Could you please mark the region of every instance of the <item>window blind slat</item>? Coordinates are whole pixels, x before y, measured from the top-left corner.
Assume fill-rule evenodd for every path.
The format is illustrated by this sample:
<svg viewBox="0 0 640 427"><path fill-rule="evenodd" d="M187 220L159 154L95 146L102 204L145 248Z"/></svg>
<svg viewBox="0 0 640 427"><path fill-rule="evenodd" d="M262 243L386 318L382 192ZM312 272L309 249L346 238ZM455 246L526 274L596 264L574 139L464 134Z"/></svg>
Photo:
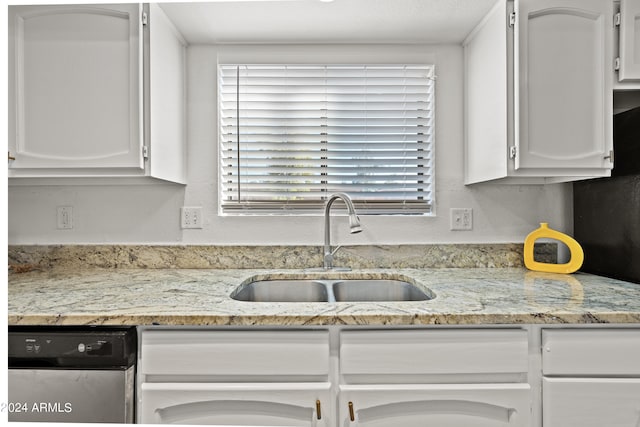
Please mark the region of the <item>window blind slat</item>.
<svg viewBox="0 0 640 427"><path fill-rule="evenodd" d="M242 93L241 91L240 96L243 102L259 102L263 103L294 102L302 103L307 102L313 103L318 102L363 103L374 102L378 103L391 102L412 102L417 103L421 101L423 94L410 92L399 95L395 94L375 93L352 93L344 95L337 93L252 93ZM236 94L223 94L223 101L230 102L234 102L238 100Z"/></svg>
<svg viewBox="0 0 640 427"><path fill-rule="evenodd" d="M370 159L358 159L357 161L352 159L342 159L334 157L329 159L315 158L302 159L280 158L267 161L257 158L240 159L240 166L247 169L253 165L262 166L273 166L274 170L279 166L300 167L316 167L321 168L326 165L335 166L341 165L345 167L355 168L359 166L369 166L374 167L378 165L383 161L389 166L402 166L406 165L421 166L424 159L412 158L396 159L398 158ZM223 161L225 169L235 168L238 164L238 160L229 158ZM227 174L232 174L236 171L230 170L226 170Z"/></svg>
<svg viewBox="0 0 640 427"><path fill-rule="evenodd" d="M381 102L377 102L370 100L363 102L349 101L345 100L333 102L322 100L315 102L308 101L294 102L289 101L275 102L267 102L264 100L250 101L241 97L240 102L240 110L243 116L251 115L253 110L262 110L266 109L278 112L295 111L310 111L317 115L319 110L325 112L338 112L342 111L357 112L368 114L377 111L387 112L408 111L422 111L429 112L431 107L430 101L408 101L404 100ZM221 97L221 112L231 115L235 117L236 113L235 109L237 104L236 100L226 100Z"/></svg>
<svg viewBox="0 0 640 427"><path fill-rule="evenodd" d="M240 135L240 141L242 144L267 142L290 143L296 142L301 143L351 143L362 142L364 147L364 143L391 143L400 139L403 143L412 142L423 143L426 150L428 144L425 144L425 136L416 134L410 135L376 134L362 135L348 135L344 134L338 135L298 135L288 134L285 139L280 135L257 135ZM224 144L237 146L237 135L223 134L220 137Z"/></svg>
<svg viewBox="0 0 640 427"><path fill-rule="evenodd" d="M267 200L255 200L225 203L225 208L228 213L247 215L257 215L265 213L285 213L290 211L294 211L298 214L308 214L317 215L318 211L318 204L316 200L294 199L289 198L281 201L274 202ZM395 202L388 202L384 200L375 200L371 199L366 201L354 201L354 204L359 214L422 214L424 211L424 201L420 200L414 201L406 201L400 204ZM339 209L342 207L338 204L334 209Z"/></svg>
<svg viewBox="0 0 640 427"><path fill-rule="evenodd" d="M326 117L277 118L278 124L274 124L274 117L243 117L241 127L254 127L261 126L269 128L278 127L291 127L291 128L312 126L316 134L325 128L329 131L333 128L341 129L343 127L365 126L367 129L371 127L375 128L392 126L401 127L406 130L415 131L415 126L429 126L430 122L429 118L425 117L375 117L370 119L367 117L356 117L346 118ZM231 120L224 120L223 125L226 128L236 128L235 117Z"/></svg>
<svg viewBox="0 0 640 427"><path fill-rule="evenodd" d="M264 166L253 166L249 168L244 168L242 173L241 178L254 176L263 177L294 177L298 176L311 177L318 175L323 177L331 173L333 178L349 178L360 175L368 174L374 177L378 176L383 177L397 174L402 177L412 174L424 173L425 167L414 167L405 165L397 166L358 168L358 172L354 172L352 167L328 166L315 170L305 169L298 172L294 171L301 168L280 168L269 165ZM224 180L236 180L238 175L230 173L222 176Z"/></svg>
<svg viewBox="0 0 640 427"><path fill-rule="evenodd" d="M318 141L273 141L259 140L261 141L242 140L246 147L243 151L266 150L278 150L295 152L300 151L320 151L321 149L332 150L357 150L362 151L395 150L402 149L403 151L410 150L420 150L425 151L423 142L406 140L400 143L383 141L360 141L334 140L323 143L322 147L318 147ZM232 150L236 149L237 141L224 141L222 143L222 151Z"/></svg>
<svg viewBox="0 0 640 427"><path fill-rule="evenodd" d="M433 66L309 65L221 65L219 69L221 209L223 213L297 212L302 213L320 212L324 201L332 192L346 192L351 196L360 213L383 214L403 213L418 214L430 213L433 205L432 188L433 101L434 79Z"/></svg>
<svg viewBox="0 0 640 427"><path fill-rule="evenodd" d="M335 192L344 192L347 186L334 186L329 192L317 190L311 190L303 192L297 191L280 191L274 190L267 192L263 191L259 192L254 192L248 191L246 195L246 200L252 201L257 200L274 201L280 198L290 198L300 200L316 200L322 198L326 198L331 194ZM410 189L406 191L398 190L394 191L392 190L376 192L364 191L360 191L357 189L352 189L348 191L352 198L361 198L365 197L371 200L375 199L388 201L391 197L404 198L412 197L416 190ZM420 192L425 196L429 196L428 192ZM244 202L244 199L239 200Z"/></svg>

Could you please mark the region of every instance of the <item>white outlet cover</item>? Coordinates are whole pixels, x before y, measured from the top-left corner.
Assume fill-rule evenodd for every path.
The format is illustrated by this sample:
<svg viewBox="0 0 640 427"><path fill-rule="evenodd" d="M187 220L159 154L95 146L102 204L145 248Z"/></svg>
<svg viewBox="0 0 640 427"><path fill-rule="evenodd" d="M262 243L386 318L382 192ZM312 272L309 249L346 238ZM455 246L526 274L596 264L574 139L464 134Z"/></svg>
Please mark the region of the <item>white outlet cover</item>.
<svg viewBox="0 0 640 427"><path fill-rule="evenodd" d="M181 213L181 229L202 229L202 207L182 207L180 211Z"/></svg>

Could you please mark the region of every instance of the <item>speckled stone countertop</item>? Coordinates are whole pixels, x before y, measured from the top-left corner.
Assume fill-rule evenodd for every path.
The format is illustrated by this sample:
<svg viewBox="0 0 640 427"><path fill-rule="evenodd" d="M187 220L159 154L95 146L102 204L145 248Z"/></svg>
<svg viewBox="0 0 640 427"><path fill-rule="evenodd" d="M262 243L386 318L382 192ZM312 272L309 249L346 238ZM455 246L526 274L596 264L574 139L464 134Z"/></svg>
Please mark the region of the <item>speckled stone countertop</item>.
<svg viewBox="0 0 640 427"><path fill-rule="evenodd" d="M566 275L530 272L522 268L363 269L345 273L329 273L330 278L391 278L407 280L435 295L433 300L417 302L260 303L237 301L229 297L235 288L252 280L274 278L318 278L327 274L295 269L132 269L56 269L10 274L8 282L8 324L13 325L27 324L58 325L234 325L238 326L333 325L525 324L544 323L640 323L640 285L581 273Z"/></svg>

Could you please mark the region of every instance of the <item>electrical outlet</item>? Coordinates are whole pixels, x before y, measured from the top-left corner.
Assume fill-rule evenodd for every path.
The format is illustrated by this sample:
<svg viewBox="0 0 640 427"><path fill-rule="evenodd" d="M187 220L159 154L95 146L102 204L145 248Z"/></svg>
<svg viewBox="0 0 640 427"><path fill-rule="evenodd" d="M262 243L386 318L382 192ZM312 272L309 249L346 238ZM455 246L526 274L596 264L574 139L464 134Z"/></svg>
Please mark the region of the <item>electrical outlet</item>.
<svg viewBox="0 0 640 427"><path fill-rule="evenodd" d="M473 215L472 208L450 208L450 230L457 231L472 230L473 226Z"/></svg>
<svg viewBox="0 0 640 427"><path fill-rule="evenodd" d="M73 229L73 207L69 206L58 206L57 209L57 229Z"/></svg>
<svg viewBox="0 0 640 427"><path fill-rule="evenodd" d="M181 207L181 228L186 229L202 229L202 207Z"/></svg>

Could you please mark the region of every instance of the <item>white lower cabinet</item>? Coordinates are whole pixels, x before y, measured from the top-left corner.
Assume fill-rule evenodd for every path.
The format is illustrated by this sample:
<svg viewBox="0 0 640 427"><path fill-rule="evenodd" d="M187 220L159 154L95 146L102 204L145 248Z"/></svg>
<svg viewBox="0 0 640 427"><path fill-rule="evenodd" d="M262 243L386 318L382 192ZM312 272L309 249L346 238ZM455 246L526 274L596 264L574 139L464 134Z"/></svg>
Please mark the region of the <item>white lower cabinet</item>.
<svg viewBox="0 0 640 427"><path fill-rule="evenodd" d="M140 410L139 418L141 422L155 424L191 424L259 426L313 426L322 427L331 425L330 390L330 383L156 383L144 383L141 388Z"/></svg>
<svg viewBox="0 0 640 427"><path fill-rule="evenodd" d="M603 328L598 330L584 329L555 329L542 331L542 397L543 427L640 427L640 329L625 329Z"/></svg>
<svg viewBox="0 0 640 427"><path fill-rule="evenodd" d="M343 381L339 388L338 409L339 418L338 425L342 427L353 426L382 427L401 426L406 427L431 425L445 427L529 426L531 415L531 390L527 381L528 363L528 332L519 328L504 329L459 329L347 330L340 334L340 374Z"/></svg>
<svg viewBox="0 0 640 427"><path fill-rule="evenodd" d="M373 385L341 386L338 402L339 426L354 426L383 427L392 426L415 427L429 425L444 427L480 427L513 426L524 427L529 426L531 398L529 384L397 384L395 385Z"/></svg>
<svg viewBox="0 0 640 427"><path fill-rule="evenodd" d="M640 425L640 378L544 378L543 383L543 427L636 427Z"/></svg>
<svg viewBox="0 0 640 427"><path fill-rule="evenodd" d="M616 325L561 326L535 325L457 328L436 326L395 328L350 327L333 325L323 327L271 328L190 327L186 328L140 327L137 373L137 422L147 424L204 424L220 426L409 427L427 426L448 427L640 427L640 328Z"/></svg>
<svg viewBox="0 0 640 427"><path fill-rule="evenodd" d="M308 426L327 427L333 425L334 416L329 375L329 330L282 330L185 329L141 329L138 363L138 385L137 422L148 424L205 424L223 426Z"/></svg>

